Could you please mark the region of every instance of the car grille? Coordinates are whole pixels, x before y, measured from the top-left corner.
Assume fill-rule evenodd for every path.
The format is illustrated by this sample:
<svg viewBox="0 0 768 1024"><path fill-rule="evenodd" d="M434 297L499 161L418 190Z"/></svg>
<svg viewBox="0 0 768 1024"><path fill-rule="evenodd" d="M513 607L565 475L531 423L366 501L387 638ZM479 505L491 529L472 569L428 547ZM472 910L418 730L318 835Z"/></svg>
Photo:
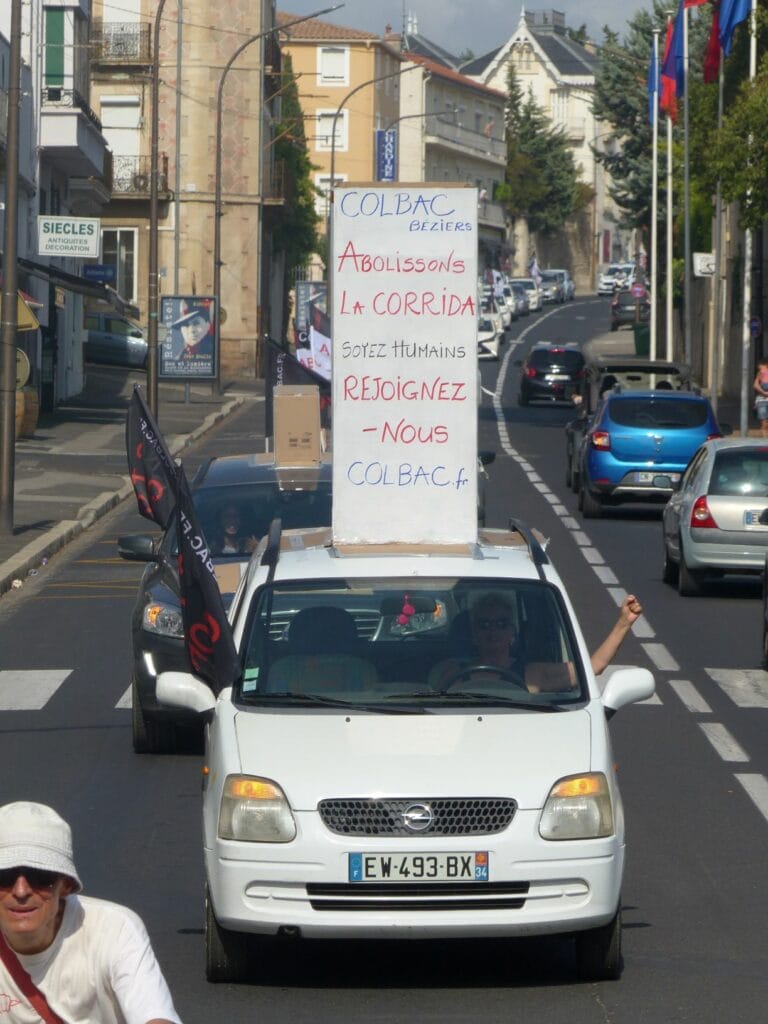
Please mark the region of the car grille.
<svg viewBox="0 0 768 1024"><path fill-rule="evenodd" d="M531 884L527 881L494 883L427 882L417 883L310 883L306 887L312 909L316 911L340 911L477 910L522 909Z"/></svg>
<svg viewBox="0 0 768 1024"><path fill-rule="evenodd" d="M506 798L443 798L435 799L413 798L409 799L329 799L320 802L318 809L323 822L329 830L342 835L381 836L451 836L499 833L508 827L512 820L517 806L514 800ZM406 827L404 813L415 804L429 807L433 819L422 831Z"/></svg>

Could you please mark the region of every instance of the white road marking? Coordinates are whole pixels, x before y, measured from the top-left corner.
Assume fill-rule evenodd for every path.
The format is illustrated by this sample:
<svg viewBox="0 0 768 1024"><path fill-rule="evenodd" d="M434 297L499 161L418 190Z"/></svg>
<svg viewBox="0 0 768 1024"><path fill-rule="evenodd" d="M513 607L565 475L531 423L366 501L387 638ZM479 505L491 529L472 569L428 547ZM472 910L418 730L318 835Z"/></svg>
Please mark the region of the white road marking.
<svg viewBox="0 0 768 1024"><path fill-rule="evenodd" d="M73 670L69 669L50 669L46 670L0 670L0 711L10 711L40 710L44 707Z"/></svg>
<svg viewBox="0 0 768 1024"><path fill-rule="evenodd" d="M658 643L643 643L642 645L648 657L659 670L666 671L680 671L680 667L665 645Z"/></svg>
<svg viewBox="0 0 768 1024"><path fill-rule="evenodd" d="M132 709L132 700L131 685L129 685L115 706L117 709Z"/></svg>
<svg viewBox="0 0 768 1024"><path fill-rule="evenodd" d="M593 570L603 584L607 586L617 584L618 580L613 571L608 566L602 565L593 565Z"/></svg>
<svg viewBox="0 0 768 1024"><path fill-rule="evenodd" d="M669 685L687 709L693 713L710 714L712 709L699 693L695 686L688 680L679 679L681 680L670 680Z"/></svg>
<svg viewBox="0 0 768 1024"><path fill-rule="evenodd" d="M735 777L739 782L760 812L768 821L768 781L763 775L757 774L745 774L735 773Z"/></svg>
<svg viewBox="0 0 768 1024"><path fill-rule="evenodd" d="M604 564L604 559L597 549L593 547L586 547L581 548L581 552L587 562L591 565L600 564Z"/></svg>
<svg viewBox="0 0 768 1024"><path fill-rule="evenodd" d="M578 522L571 516L562 518L562 522L565 527L570 530L574 530L578 527Z"/></svg>
<svg viewBox="0 0 768 1024"><path fill-rule="evenodd" d="M738 707L745 708L768 708L768 672L761 670L739 669L727 669L705 668L706 673L713 679Z"/></svg>
<svg viewBox="0 0 768 1024"><path fill-rule="evenodd" d="M724 761L745 763L750 761L750 758L744 750L731 734L726 727L719 723L702 723L698 725L715 750Z"/></svg>
<svg viewBox="0 0 768 1024"><path fill-rule="evenodd" d="M574 528L572 536L577 545L584 547L593 545L588 535L581 530ZM572 521L576 524L576 519Z"/></svg>

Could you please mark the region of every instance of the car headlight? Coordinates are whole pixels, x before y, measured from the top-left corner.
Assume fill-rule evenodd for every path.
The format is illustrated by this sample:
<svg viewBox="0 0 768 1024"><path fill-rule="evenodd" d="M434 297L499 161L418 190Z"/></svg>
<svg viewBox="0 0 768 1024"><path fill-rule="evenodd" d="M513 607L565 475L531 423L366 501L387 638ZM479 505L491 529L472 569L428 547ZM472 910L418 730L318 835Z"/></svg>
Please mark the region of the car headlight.
<svg viewBox="0 0 768 1024"><path fill-rule="evenodd" d="M142 629L160 635L182 638L184 634L182 615L179 607L165 604L161 602L153 602L145 605L142 616Z"/></svg>
<svg viewBox="0 0 768 1024"><path fill-rule="evenodd" d="M582 775L569 776L559 780L551 789L543 810L539 827L540 836L546 840L561 840L590 839L611 836L614 830L611 796L606 778L603 773L590 773Z"/></svg>
<svg viewBox="0 0 768 1024"><path fill-rule="evenodd" d="M288 802L281 788L270 780L250 776L235 775L226 777L221 802L218 829L218 838L249 842L290 842L296 837L296 825Z"/></svg>

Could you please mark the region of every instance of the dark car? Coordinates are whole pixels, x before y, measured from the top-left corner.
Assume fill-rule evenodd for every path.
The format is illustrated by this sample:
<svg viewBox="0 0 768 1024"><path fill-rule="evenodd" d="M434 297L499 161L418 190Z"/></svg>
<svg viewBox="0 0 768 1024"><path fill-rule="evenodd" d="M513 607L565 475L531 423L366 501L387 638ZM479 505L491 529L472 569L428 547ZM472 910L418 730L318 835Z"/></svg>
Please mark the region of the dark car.
<svg viewBox="0 0 768 1024"><path fill-rule="evenodd" d="M587 518L600 517L605 506L641 501L666 501L678 485L682 475L694 453L706 440L723 435L707 398L697 393L668 390L624 392L616 388L603 398L585 435L579 471L579 508Z"/></svg>
<svg viewBox="0 0 768 1024"><path fill-rule="evenodd" d="M618 330L620 326L636 324L649 322L651 305L647 293L642 296L635 296L631 290L622 289L616 292L611 301L610 308L610 326L612 331Z"/></svg>
<svg viewBox="0 0 768 1024"><path fill-rule="evenodd" d="M284 529L331 525L331 464L329 459L312 466L282 467L275 464L273 455L252 454L213 458L196 474L192 487L194 504L212 553L225 605L231 598L254 543L266 533L273 518L280 518ZM147 562L132 615L133 670L131 683L133 707L133 745L136 752L162 753L175 751L178 738L191 726L199 732L199 718L157 704L155 692L156 676L163 671L189 671L184 645L177 568L176 530L173 524L164 535L136 535L118 538L118 553L127 560ZM228 541L223 532L234 510L239 523Z"/></svg>
<svg viewBox="0 0 768 1024"><path fill-rule="evenodd" d="M529 354L521 364L518 404L524 406L534 400L571 402L579 379L584 369L584 357L578 345L574 343L539 342L533 346Z"/></svg>
<svg viewBox="0 0 768 1024"><path fill-rule="evenodd" d="M686 365L672 361L654 360L636 356L606 355L591 356L588 344L585 348L586 361L584 373L577 381L577 389L573 399L577 412L577 416L566 424L566 486L570 486L576 494L580 489L579 469L583 440L602 395L618 385L623 391L660 390L691 390L690 368Z"/></svg>

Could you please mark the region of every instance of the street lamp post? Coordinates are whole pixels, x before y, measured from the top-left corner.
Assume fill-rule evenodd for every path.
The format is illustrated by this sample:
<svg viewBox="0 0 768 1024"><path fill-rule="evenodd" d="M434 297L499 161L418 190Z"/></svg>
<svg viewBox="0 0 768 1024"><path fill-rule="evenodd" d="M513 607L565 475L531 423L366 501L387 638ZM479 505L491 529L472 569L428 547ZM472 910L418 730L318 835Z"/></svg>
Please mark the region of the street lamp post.
<svg viewBox="0 0 768 1024"><path fill-rule="evenodd" d="M215 164L214 234L213 271L213 291L215 298L215 334L217 341L219 354L216 367L217 385L220 385L220 324L221 302L221 222L223 215L222 186L222 145L223 123L223 91L228 74L234 63L244 50L257 41L279 31L283 31L297 24L336 10L345 4L339 3L270 28L250 37L238 47L229 59L220 77L217 92Z"/></svg>

